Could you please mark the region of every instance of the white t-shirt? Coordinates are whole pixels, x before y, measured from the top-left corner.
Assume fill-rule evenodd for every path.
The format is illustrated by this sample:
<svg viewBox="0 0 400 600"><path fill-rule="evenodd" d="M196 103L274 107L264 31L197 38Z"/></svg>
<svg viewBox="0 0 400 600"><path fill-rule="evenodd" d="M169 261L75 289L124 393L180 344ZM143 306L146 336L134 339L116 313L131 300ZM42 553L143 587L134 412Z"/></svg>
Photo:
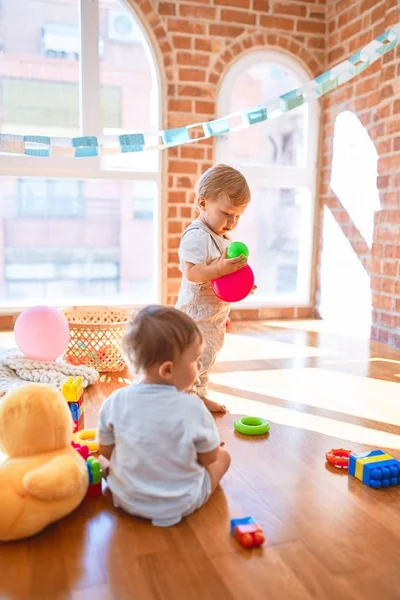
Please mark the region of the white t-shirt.
<svg viewBox="0 0 400 600"><path fill-rule="evenodd" d="M184 263L189 262L193 264L210 264L212 261L221 257L221 253L216 244L209 233L203 229L199 228L189 229L183 236L181 240L178 252L179 260L179 268L182 273L182 279L178 299L177 307L193 301L193 294L191 286L200 284L191 284L186 278L184 274ZM231 242L230 238L221 236L214 234L218 239L222 247L228 247Z"/></svg>
<svg viewBox="0 0 400 600"><path fill-rule="evenodd" d="M179 522L184 514L197 504L202 492L207 474L205 468L197 462L197 454L209 452L219 447L220 438L213 418L202 402L197 396L180 392L174 386L137 383L116 391L104 401L99 414L98 439L101 445L115 445L111 458L108 483L116 505L120 504L132 514L151 519L155 525L167 526Z"/></svg>

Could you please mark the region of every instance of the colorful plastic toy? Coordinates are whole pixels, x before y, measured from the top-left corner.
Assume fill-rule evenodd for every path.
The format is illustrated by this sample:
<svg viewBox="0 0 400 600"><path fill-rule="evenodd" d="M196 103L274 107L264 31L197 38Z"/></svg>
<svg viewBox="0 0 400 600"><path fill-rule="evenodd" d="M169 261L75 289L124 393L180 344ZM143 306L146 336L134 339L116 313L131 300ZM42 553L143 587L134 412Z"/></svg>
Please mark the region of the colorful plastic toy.
<svg viewBox="0 0 400 600"><path fill-rule="evenodd" d="M232 519L230 523L231 525L231 532L239 543L246 548L259 547L264 543L265 539L262 529L261 529L251 516L239 519Z"/></svg>
<svg viewBox="0 0 400 600"><path fill-rule="evenodd" d="M374 451L358 454L351 454L349 458L349 474L354 476L365 484L376 489L385 488L398 485L400 484L400 461L381 450L372 450Z"/></svg>
<svg viewBox="0 0 400 600"><path fill-rule="evenodd" d="M237 302L242 300L248 296L254 287L254 275L252 270L248 264L246 266L235 272L223 276L211 282L212 288L217 297L226 302Z"/></svg>
<svg viewBox="0 0 400 600"><path fill-rule="evenodd" d="M235 241L230 244L227 250L227 258L229 259L238 257L242 255L246 258L248 258L249 254L249 252L248 248L245 244L241 242Z"/></svg>
<svg viewBox="0 0 400 600"><path fill-rule="evenodd" d="M326 452L325 457L327 462L332 465L338 468L342 468L346 469L349 465L349 458L352 452L353 451L340 448L341 449L332 449L328 452Z"/></svg>
<svg viewBox="0 0 400 600"><path fill-rule="evenodd" d="M214 292L217 297L226 302L237 302L247 297L254 287L254 275L252 270L248 264L237 271L223 276L217 279L211 281L211 285ZM240 242L234 242L227 248L227 258L234 258L243 254L247 259L248 253L247 246Z"/></svg>
<svg viewBox="0 0 400 600"><path fill-rule="evenodd" d="M87 460L90 454L89 449L87 446L80 445L79 443L74 443L76 442L72 441L71 444L74 449L81 455L84 460Z"/></svg>
<svg viewBox="0 0 400 600"><path fill-rule="evenodd" d="M102 488L101 484L102 476L102 469L100 463L97 459L93 457L89 457L86 462L88 470L89 476L89 485L86 497L94 497L102 495Z"/></svg>
<svg viewBox="0 0 400 600"><path fill-rule="evenodd" d="M64 397L68 403L74 423L74 433L84 428L84 416L83 393L83 381L81 377L69 377L62 386L61 390Z"/></svg>
<svg viewBox="0 0 400 600"><path fill-rule="evenodd" d="M72 439L74 442L83 446L87 446L90 452L97 452L99 448L98 442L96 438L97 430L95 429L83 429L78 431L73 434Z"/></svg>
<svg viewBox="0 0 400 600"><path fill-rule="evenodd" d="M69 342L70 336L69 324L63 314L56 309L48 306L33 306L23 311L18 317L15 323L14 330L14 335L17 346L25 356L40 361L53 361L63 354Z"/></svg>
<svg viewBox="0 0 400 600"><path fill-rule="evenodd" d="M242 434L247 435L255 436L256 435L263 435L269 432L270 428L270 423L266 420L261 418L248 416L250 417L243 417L239 419L234 422L234 426L235 430Z"/></svg>

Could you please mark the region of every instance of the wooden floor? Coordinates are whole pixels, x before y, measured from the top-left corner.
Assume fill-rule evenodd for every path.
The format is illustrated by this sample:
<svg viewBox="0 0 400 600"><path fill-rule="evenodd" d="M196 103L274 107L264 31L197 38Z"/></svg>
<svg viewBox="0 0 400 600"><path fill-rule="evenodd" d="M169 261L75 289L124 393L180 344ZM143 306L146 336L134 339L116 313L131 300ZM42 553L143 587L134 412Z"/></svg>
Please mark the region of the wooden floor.
<svg viewBox="0 0 400 600"><path fill-rule="evenodd" d="M353 599L400 599L400 487L378 492L325 465L324 452L333 447L347 447L358 451L379 446L400 458L400 386L400 353L319 322L246 324L234 327L221 354L213 379L213 395L227 404L231 413L218 419L218 426L232 457L232 466L219 489L203 509L173 528L159 529L114 509L106 491L102 498L86 500L76 512L32 539L16 543L0 544L0 599L230 600ZM268 541L262 550L245 551L229 535L230 518L252 515L262 527ZM128 380L120 376L106 377L86 394L86 426L95 426L98 409L104 397ZM249 439L234 433L233 422L238 413L265 416L272 422L269 437ZM11 340L0 336L0 346Z"/></svg>

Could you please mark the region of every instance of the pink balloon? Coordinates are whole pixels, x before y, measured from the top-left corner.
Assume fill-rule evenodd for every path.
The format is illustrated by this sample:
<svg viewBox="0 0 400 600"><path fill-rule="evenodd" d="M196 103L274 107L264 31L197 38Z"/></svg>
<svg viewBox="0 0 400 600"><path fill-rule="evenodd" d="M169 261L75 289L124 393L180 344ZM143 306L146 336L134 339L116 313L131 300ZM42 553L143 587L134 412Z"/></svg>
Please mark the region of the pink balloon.
<svg viewBox="0 0 400 600"><path fill-rule="evenodd" d="M14 328L14 336L18 347L24 355L36 360L47 361L52 361L59 357L64 351L68 344L70 336L69 326L65 317L56 309L46 306L35 306L25 310L16 320Z"/></svg>
<svg viewBox="0 0 400 600"><path fill-rule="evenodd" d="M254 275L252 270L248 264L245 267L233 273L221 277L212 281L211 282L212 288L217 297L226 302L237 302L248 296L254 285Z"/></svg>

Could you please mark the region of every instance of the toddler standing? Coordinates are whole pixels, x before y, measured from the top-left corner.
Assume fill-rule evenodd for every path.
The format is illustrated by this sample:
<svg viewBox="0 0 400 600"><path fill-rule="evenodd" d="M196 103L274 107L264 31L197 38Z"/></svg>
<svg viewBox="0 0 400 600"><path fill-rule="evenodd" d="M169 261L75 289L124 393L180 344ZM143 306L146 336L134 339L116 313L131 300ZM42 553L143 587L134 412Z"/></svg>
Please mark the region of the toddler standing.
<svg viewBox="0 0 400 600"><path fill-rule="evenodd" d="M247 264L247 259L242 256L231 259L226 259L226 251L231 242L230 233L237 225L241 216L250 202L250 191L245 177L238 171L230 166L219 164L208 169L201 177L196 185L196 204L199 210L199 216L183 233L179 248L179 267L182 273L182 280L176 308L193 318L202 333L205 346L200 361L200 374L192 389L203 401L211 412L225 412L225 407L207 398L207 389L209 378L218 352L223 345L230 304L221 300L214 294L210 282L214 279L241 269Z"/></svg>

